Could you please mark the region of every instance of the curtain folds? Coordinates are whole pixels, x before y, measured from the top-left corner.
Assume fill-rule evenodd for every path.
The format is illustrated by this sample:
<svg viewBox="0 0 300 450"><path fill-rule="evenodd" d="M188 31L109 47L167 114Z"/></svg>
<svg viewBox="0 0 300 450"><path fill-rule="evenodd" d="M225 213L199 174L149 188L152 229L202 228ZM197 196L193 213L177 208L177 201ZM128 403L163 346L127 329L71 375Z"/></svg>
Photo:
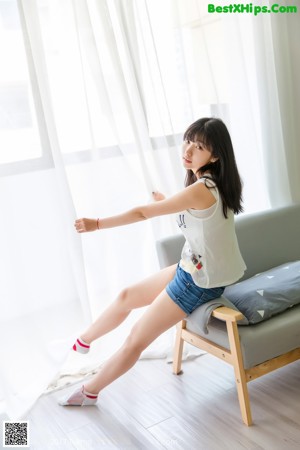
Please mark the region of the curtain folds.
<svg viewBox="0 0 300 450"><path fill-rule="evenodd" d="M46 388L50 379L54 377L65 360L76 335L76 328L87 326L91 319L90 305L88 299L81 243L73 228L75 211L59 146L53 114L45 64L39 32L37 11L33 2L18 3L31 76L36 82L35 86L41 99L44 118L45 130L51 151L47 169L1 178L1 199L2 211L7 220L1 222L1 252L4 257L1 261L1 324L0 329L1 341L6 343L0 349L1 369L4 389L5 409L9 417L16 418L24 416L35 400Z"/></svg>
<svg viewBox="0 0 300 450"><path fill-rule="evenodd" d="M76 235L73 225L75 218L109 216L151 200L151 191L160 190L169 196L183 187L184 172L181 164L180 151L183 131L191 122L204 115L217 115L225 121L232 135L237 161L244 183L245 213L300 201L300 160L298 146L300 129L295 120L299 115L300 93L298 84L299 64L295 59L300 30L298 17L234 15L223 17L207 14L202 0L167 0L160 2L144 0L17 0L28 66L43 145L42 154L43 168L38 170L37 161L22 162L14 176L1 168L0 195L2 218L0 223L1 273L0 297L1 301L0 338L6 344L0 348L2 396L6 403L6 412L10 418L24 417L37 398L62 373L70 373L97 366L115 350L142 311L134 311L122 326L96 343L85 361L69 351L75 338L112 300L122 288L158 270L154 240L178 230L171 217L157 218L152 221L86 235ZM142 357L169 357L173 336L171 331L161 336Z"/></svg>
<svg viewBox="0 0 300 450"><path fill-rule="evenodd" d="M283 17L271 16L271 29L274 54L274 61L276 80L276 89L278 93L278 111L282 133L283 146L281 151L285 156L285 172L290 194L290 200L295 203L299 203L300 199L300 179L299 175L300 163L300 154L299 150L300 134L300 130L297 119L300 111L300 90L298 81L300 54L299 49L296 45L300 38L300 21L299 14L289 15L284 15ZM287 197L282 200L283 205L287 203ZM270 196L274 186L269 186ZM283 175L278 171L280 179Z"/></svg>

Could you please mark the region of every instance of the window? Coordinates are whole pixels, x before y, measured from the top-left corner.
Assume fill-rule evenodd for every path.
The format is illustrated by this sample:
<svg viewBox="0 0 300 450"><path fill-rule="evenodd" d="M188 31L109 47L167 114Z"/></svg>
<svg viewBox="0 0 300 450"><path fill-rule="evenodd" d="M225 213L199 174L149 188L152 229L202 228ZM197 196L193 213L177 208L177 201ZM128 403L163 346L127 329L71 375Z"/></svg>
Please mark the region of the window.
<svg viewBox="0 0 300 450"><path fill-rule="evenodd" d="M35 160L41 161L46 147L41 144L35 104L38 98L34 99L24 44L24 39L21 27L20 18L16 0L0 1L0 57L1 61L0 82L0 173L7 174L23 169ZM20 166L16 167L16 162L22 162L23 168Z"/></svg>

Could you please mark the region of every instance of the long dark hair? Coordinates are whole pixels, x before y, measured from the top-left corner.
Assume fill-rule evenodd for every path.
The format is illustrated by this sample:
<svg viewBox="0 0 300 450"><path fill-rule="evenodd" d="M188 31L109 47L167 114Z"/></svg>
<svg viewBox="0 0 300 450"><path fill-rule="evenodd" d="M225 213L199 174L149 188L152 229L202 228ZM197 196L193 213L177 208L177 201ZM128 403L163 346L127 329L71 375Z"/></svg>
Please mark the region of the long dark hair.
<svg viewBox="0 0 300 450"><path fill-rule="evenodd" d="M224 216L227 218L227 212L228 208L232 210L236 214L243 211L242 202L242 184L237 167L231 139L228 130L222 120L215 118L202 118L190 125L184 134L184 140L188 140L193 142L197 141L201 141L208 150L211 151L213 158L217 158L215 162L211 162L198 169L197 174L201 177L205 172L209 172L207 178L211 178L216 185L219 191L222 200ZM186 187L192 184L199 178L189 168L186 175L185 184ZM210 185L206 184L207 188Z"/></svg>

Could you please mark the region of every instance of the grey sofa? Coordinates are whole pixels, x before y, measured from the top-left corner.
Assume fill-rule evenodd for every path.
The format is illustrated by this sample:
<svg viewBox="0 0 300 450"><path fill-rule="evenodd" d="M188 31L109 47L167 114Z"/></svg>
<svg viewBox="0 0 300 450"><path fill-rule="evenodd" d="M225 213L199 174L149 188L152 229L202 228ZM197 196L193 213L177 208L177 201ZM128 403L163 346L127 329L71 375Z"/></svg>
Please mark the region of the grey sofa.
<svg viewBox="0 0 300 450"><path fill-rule="evenodd" d="M247 383L273 370L300 359L300 303L265 321L252 325L240 325L244 316L238 311L226 306L221 306L211 310L211 316L205 332L200 324L201 320L201 306L184 320L178 324L173 367L174 373L180 374L183 345L185 341L214 355L232 365L235 373L236 383L242 418L246 425L252 425L252 420ZM240 248L247 266L247 270L242 280L249 278L256 274L288 262L300 260L300 205L292 205L283 208L236 217L236 230ZM175 235L157 241L157 250L160 266L165 267L179 261L184 239L182 235Z"/></svg>

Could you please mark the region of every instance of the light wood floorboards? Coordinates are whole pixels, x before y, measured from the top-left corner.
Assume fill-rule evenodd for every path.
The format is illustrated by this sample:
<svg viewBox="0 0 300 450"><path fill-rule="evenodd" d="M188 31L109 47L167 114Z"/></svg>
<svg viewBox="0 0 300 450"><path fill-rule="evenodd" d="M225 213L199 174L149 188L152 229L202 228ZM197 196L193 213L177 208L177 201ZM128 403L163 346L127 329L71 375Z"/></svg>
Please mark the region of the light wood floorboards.
<svg viewBox="0 0 300 450"><path fill-rule="evenodd" d="M30 421L32 450L51 450L136 449L229 450L250 449L281 450L300 449L300 360L248 384L254 425L248 428L241 420L234 380L233 369L225 363L210 355L204 355L192 361L183 362L183 374L177 376L172 374L172 367L163 360L142 360L129 372L103 391L96 407L70 408L58 406L56 401L68 390L58 391L42 396L37 402L27 417Z"/></svg>

